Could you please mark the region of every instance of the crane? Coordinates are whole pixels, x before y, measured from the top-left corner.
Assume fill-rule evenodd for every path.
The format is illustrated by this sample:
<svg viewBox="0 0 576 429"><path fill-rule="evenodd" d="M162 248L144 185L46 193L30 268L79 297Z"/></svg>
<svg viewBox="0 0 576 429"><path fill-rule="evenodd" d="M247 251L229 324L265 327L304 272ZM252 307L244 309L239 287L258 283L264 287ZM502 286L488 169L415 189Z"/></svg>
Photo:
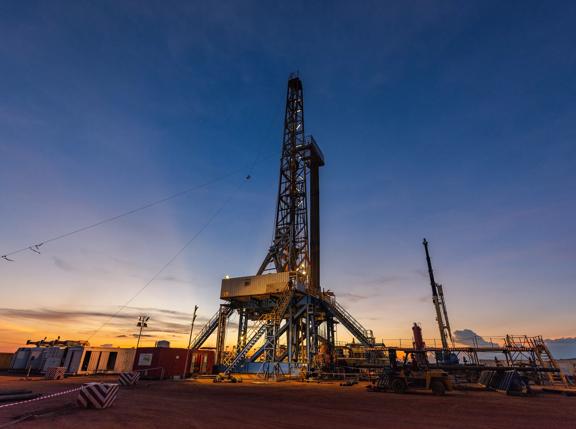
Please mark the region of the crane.
<svg viewBox="0 0 576 429"><path fill-rule="evenodd" d="M428 270L432 292L432 297L435 308L436 314L443 350L448 352L448 338L452 346L454 343L449 322L446 306L444 299L443 288L441 284L436 283L434 276L431 260L428 247L428 242L424 237L423 243L425 250Z"/></svg>

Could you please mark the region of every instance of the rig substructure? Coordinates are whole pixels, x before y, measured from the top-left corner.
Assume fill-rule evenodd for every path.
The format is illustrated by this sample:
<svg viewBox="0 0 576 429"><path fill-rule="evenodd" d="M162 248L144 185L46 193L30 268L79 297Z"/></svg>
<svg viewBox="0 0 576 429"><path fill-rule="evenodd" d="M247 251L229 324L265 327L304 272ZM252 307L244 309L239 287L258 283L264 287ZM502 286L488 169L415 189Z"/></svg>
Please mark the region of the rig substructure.
<svg viewBox="0 0 576 429"><path fill-rule="evenodd" d="M335 323L340 323L364 346L373 347L375 342L372 331L365 328L337 302L333 293L322 289L320 278L320 193L319 170L325 164L323 154L312 136L305 136L303 86L299 77L292 75L288 82L274 234L272 243L256 275L222 279L220 299L225 301L192 342L192 349L199 349L213 332L217 332L217 362L224 373L241 372L261 373L267 376L298 373L307 374L332 367L334 363L335 341ZM235 312L239 319L236 346L233 353L224 353L228 320Z"/></svg>

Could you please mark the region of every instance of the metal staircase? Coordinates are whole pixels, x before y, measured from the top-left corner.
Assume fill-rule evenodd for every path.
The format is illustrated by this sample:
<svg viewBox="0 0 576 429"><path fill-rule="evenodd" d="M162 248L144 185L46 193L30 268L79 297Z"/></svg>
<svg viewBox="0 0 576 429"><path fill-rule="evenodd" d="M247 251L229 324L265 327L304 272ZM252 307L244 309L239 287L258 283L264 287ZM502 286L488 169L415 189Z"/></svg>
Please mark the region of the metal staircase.
<svg viewBox="0 0 576 429"><path fill-rule="evenodd" d="M568 386L569 382L559 365L550 352L545 342L541 336L530 337L526 336L520 336L506 335L504 342L507 354L511 358L508 364L515 365L522 359L528 359L531 364L547 370L546 374L547 382L553 385L560 385ZM545 382L541 376L540 380Z"/></svg>
<svg viewBox="0 0 576 429"><path fill-rule="evenodd" d="M195 337L191 344L191 349L195 350L201 347L204 343L216 329L218 325L220 319L221 311L225 317L230 316L233 310L229 307L221 307L203 327L199 333Z"/></svg>
<svg viewBox="0 0 576 429"><path fill-rule="evenodd" d="M557 362L553 357L543 339L541 336L527 338L532 346L533 346L535 355L541 366L545 368L557 369L559 372L548 372L547 374L551 384L562 384L568 387L568 381Z"/></svg>
<svg viewBox="0 0 576 429"><path fill-rule="evenodd" d="M229 374L245 360L247 354L258 341L267 331L268 325L272 323L278 324L283 317L292 299L294 293L294 289L288 286L283 292L273 310L269 313L265 313L257 320L255 324L250 327L246 336L248 340L243 348L235 354L228 357L222 362L226 367L225 374ZM272 341L268 337L267 342Z"/></svg>
<svg viewBox="0 0 576 429"><path fill-rule="evenodd" d="M260 348L251 355L249 359L250 362L254 362L265 352L267 348L267 344L263 344ZM275 334L276 339L282 336L287 330L289 326L289 323L285 323L281 326L280 326ZM287 357L288 352L287 351L278 357L279 362L283 361Z"/></svg>
<svg viewBox="0 0 576 429"><path fill-rule="evenodd" d="M375 342L375 339L372 330L365 329L347 310L336 301L334 297L324 296L324 303L340 323L346 327L346 328L359 342L368 347L373 346Z"/></svg>
<svg viewBox="0 0 576 429"><path fill-rule="evenodd" d="M266 331L267 326L265 322L258 321L257 326L256 332L252 332L249 340L243 348L235 355L230 356L228 359L225 359L224 363L227 367L225 371L226 374L230 374L245 358L249 350L253 347Z"/></svg>

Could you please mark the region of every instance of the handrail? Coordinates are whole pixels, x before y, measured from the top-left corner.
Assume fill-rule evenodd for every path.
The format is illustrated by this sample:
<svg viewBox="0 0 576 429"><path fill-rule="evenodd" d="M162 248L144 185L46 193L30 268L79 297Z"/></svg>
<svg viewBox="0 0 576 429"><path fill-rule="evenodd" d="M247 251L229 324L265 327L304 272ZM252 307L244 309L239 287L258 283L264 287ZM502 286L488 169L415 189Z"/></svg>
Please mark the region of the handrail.
<svg viewBox="0 0 576 429"><path fill-rule="evenodd" d="M342 305L335 301L334 306L347 317L347 318L356 328L362 332L367 336L369 336L370 331L364 328Z"/></svg>
<svg viewBox="0 0 576 429"><path fill-rule="evenodd" d="M357 333L351 332L359 337L358 339L369 344L373 344L375 339L372 331L364 328L349 312L332 297L326 297L326 295L324 300L327 305L332 308L332 311L334 311L344 325L349 324Z"/></svg>
<svg viewBox="0 0 576 429"><path fill-rule="evenodd" d="M249 350L250 350L263 334L265 331L266 326L262 325L254 334L251 338L246 344L243 349L234 356L233 356L231 361L227 360L228 361L224 364L228 366L227 367L225 372L228 373L233 369L234 369L241 359L243 359Z"/></svg>
<svg viewBox="0 0 576 429"><path fill-rule="evenodd" d="M206 332L210 330L211 325L213 325L215 321L217 321L219 317L220 311L219 309L206 323L200 331L194 338L191 344L194 345L190 348L193 349L196 347L193 347L198 341Z"/></svg>
<svg viewBox="0 0 576 429"><path fill-rule="evenodd" d="M219 319L221 310L219 309L208 321L194 338L191 344L190 350L195 350L199 348L203 344L216 328L218 324ZM223 307L226 315L229 315L232 310L230 307Z"/></svg>
<svg viewBox="0 0 576 429"><path fill-rule="evenodd" d="M142 372L146 373L143 375L147 375L147 372L150 371L159 369L161 370L160 379L162 380L164 379L165 369L164 367L153 367L155 368L138 369L133 371L136 372Z"/></svg>

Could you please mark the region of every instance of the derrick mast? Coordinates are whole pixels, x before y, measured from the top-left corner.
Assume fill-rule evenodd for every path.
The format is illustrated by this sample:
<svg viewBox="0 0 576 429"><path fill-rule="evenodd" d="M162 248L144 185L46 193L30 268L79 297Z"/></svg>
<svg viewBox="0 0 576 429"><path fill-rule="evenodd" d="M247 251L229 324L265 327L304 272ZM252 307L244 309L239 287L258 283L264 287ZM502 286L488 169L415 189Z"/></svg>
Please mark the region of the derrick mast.
<svg viewBox="0 0 576 429"><path fill-rule="evenodd" d="M280 163L279 182L273 242L259 270L258 275L271 270L278 272L298 272L304 277L306 285L310 286L310 255L309 248L307 194L308 155L309 151L304 129L304 110L302 81L296 76L291 76L288 82L281 161Z"/></svg>

